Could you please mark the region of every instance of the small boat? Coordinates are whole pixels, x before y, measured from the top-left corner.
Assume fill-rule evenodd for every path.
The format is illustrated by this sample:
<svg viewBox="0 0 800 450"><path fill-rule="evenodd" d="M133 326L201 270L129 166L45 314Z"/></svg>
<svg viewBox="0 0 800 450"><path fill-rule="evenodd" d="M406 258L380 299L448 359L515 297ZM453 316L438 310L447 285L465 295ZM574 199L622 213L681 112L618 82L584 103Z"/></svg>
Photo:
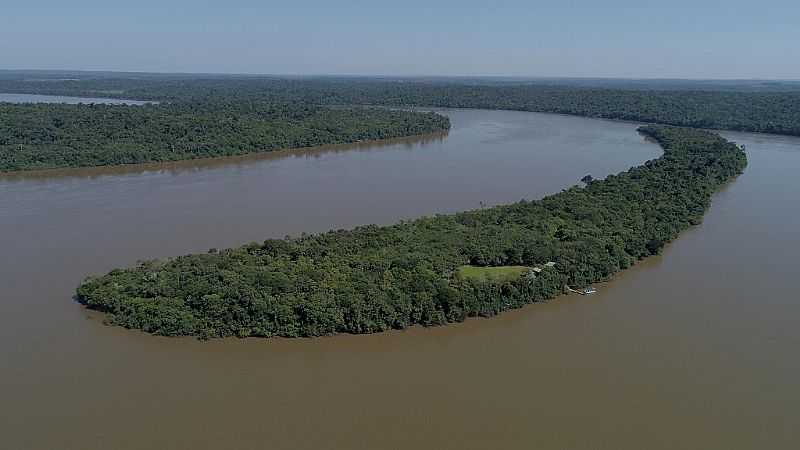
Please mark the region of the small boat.
<svg viewBox="0 0 800 450"><path fill-rule="evenodd" d="M568 286L565 286L566 290L570 292L576 293L582 295L590 295L595 293L598 291L593 287L587 287L579 289L573 289Z"/></svg>

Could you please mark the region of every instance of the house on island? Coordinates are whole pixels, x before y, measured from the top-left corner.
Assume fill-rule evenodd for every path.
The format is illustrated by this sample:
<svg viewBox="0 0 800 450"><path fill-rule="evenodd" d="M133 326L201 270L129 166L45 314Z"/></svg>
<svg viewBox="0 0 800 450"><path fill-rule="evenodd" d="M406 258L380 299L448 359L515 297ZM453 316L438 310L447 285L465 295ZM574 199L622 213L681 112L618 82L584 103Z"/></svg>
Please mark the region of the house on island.
<svg viewBox="0 0 800 450"><path fill-rule="evenodd" d="M530 269L526 275L527 279L535 279L542 271L542 269L538 267L534 267Z"/></svg>
<svg viewBox="0 0 800 450"><path fill-rule="evenodd" d="M531 279L535 279L537 276L541 274L544 269L540 267L532 267L528 272L526 276ZM546 268L554 268L555 266L555 262L548 262L544 264L545 269Z"/></svg>

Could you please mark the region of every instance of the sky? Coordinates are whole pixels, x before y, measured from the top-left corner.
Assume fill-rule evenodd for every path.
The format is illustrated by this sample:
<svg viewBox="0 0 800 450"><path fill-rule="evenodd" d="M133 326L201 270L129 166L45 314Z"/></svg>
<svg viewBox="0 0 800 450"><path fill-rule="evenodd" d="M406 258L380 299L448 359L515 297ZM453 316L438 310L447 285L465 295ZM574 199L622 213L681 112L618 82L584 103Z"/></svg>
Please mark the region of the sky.
<svg viewBox="0 0 800 450"><path fill-rule="evenodd" d="M401 0L387 1L321 0L263 1L247 0L136 0L123 2L90 0L0 0L0 69L48 69L273 74L400 75L565 77L683 78L726 79L800 79L800 0L636 0L565 0L547 1Z"/></svg>

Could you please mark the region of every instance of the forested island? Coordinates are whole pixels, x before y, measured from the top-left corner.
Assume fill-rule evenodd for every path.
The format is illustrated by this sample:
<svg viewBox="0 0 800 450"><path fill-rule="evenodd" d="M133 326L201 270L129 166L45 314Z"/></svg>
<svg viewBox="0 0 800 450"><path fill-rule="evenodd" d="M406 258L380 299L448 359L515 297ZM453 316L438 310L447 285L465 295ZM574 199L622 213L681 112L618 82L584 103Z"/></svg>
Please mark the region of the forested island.
<svg viewBox="0 0 800 450"><path fill-rule="evenodd" d="M276 150L384 139L437 132L449 129L449 119L438 114L362 107L340 108L271 103L241 100L233 102L219 101L182 102L136 106L118 105L18 104L0 103L0 172L57 168L99 166L170 161L237 155Z"/></svg>
<svg viewBox="0 0 800 450"><path fill-rule="evenodd" d="M247 245L241 247L147 262L84 281L78 288L76 298L87 307L105 312L110 323L162 335L191 335L203 338L234 336L316 336L337 333L369 333L418 325L440 325L476 316L487 316L560 295L566 285L577 287L604 280L642 258L655 254L682 231L700 222L714 192L745 169L746 157L740 147L709 131L647 125L639 130L657 141L664 149L663 156L603 180L592 180L543 199L447 215L427 217L390 226L369 226ZM482 271L491 276L472 276L486 266L497 269Z"/></svg>

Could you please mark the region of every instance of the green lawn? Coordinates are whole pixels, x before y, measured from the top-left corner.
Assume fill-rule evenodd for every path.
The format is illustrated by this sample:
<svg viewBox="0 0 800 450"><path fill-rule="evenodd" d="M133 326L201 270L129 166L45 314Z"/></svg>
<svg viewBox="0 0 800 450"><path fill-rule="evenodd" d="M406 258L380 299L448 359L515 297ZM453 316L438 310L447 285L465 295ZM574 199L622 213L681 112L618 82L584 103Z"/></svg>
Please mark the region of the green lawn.
<svg viewBox="0 0 800 450"><path fill-rule="evenodd" d="M524 266L510 266L488 267L482 267L466 265L464 266L460 266L457 270L458 275L464 278L475 278L485 280L501 281L506 280L511 280L516 278L527 272L531 268Z"/></svg>

